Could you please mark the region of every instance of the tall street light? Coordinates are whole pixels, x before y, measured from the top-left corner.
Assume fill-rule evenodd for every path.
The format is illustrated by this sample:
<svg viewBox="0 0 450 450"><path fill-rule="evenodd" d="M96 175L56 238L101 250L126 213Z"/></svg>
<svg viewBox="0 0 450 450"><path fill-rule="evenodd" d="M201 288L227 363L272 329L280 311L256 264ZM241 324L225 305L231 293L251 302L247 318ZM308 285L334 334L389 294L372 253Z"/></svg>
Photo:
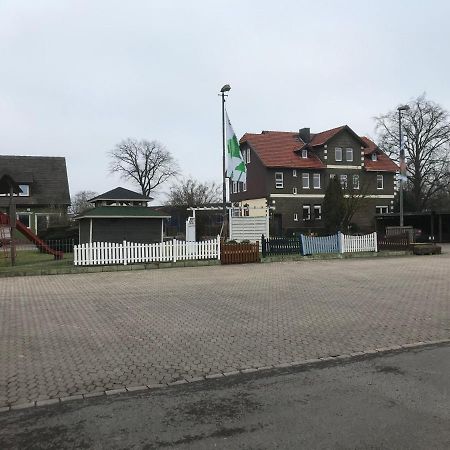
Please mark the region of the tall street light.
<svg viewBox="0 0 450 450"><path fill-rule="evenodd" d="M399 124L399 146L400 168L400 183L399 192L400 214L400 226L403 227L404 225L403 197L403 186L404 178L406 175L405 159L405 155L404 148L402 140L402 127L401 123L402 115L402 111L407 111L411 108L407 105L403 105L397 108L398 112Z"/></svg>
<svg viewBox="0 0 450 450"><path fill-rule="evenodd" d="M222 166L223 172L223 225L225 228L226 219L227 215L226 206L226 177L225 156L226 152L225 139L225 98L227 95L226 93L230 91L231 89L230 85L226 84L221 88L220 93L222 100L222 135L223 153L222 158L223 168Z"/></svg>

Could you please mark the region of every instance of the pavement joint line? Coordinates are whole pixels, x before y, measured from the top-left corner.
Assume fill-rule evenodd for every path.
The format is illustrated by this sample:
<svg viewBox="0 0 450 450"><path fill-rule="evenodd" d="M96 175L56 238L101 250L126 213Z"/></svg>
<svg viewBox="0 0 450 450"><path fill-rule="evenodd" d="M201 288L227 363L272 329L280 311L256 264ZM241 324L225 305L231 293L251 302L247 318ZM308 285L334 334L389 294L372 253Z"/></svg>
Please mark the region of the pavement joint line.
<svg viewBox="0 0 450 450"><path fill-rule="evenodd" d="M359 360L364 357L369 357L384 355L392 353L398 353L404 350L431 347L446 344L450 344L450 338L438 340L397 345L376 350L370 349L366 351L358 352L330 357L307 359L295 365L291 363L284 363L272 366L269 369L291 368L295 368L321 366L325 363L333 361L348 361ZM85 400L105 395L109 396L117 394L126 393L132 391L133 387L124 387L124 388L81 394L76 394L66 397L55 399L43 399L26 403L4 406L0 406L0 413L7 412L14 410L20 410L34 408L51 404L56 404L60 402L68 402L74 400ZM261 367L260 369L252 368L242 369L238 371L226 373L210 374L204 377L196 377L199 379L189 382L183 379L177 382L161 384L150 384L145 386L150 390L161 388L166 388L178 384L188 384L199 381L204 381L212 378L225 378L223 377L259 372L268 369ZM51 401L53 403L43 403Z"/></svg>

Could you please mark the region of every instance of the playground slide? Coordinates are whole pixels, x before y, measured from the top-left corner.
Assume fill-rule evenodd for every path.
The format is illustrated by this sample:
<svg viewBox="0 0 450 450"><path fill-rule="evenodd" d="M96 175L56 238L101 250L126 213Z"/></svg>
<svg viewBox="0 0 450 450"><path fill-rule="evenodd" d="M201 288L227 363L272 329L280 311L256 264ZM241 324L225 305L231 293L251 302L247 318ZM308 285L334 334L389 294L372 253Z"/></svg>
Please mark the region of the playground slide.
<svg viewBox="0 0 450 450"><path fill-rule="evenodd" d="M23 224L18 220L16 222L16 229L22 234L29 240L35 244L42 252L53 255L57 259L63 259L63 252L54 250L50 247L36 235ZM10 223L8 214L0 212L0 224L8 224Z"/></svg>

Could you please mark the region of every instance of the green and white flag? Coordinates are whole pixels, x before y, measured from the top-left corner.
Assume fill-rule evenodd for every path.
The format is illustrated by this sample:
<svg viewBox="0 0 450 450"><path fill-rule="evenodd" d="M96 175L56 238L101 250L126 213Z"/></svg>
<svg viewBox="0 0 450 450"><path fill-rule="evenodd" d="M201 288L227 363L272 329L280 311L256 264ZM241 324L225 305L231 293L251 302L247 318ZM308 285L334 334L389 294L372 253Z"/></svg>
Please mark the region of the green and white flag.
<svg viewBox="0 0 450 450"><path fill-rule="evenodd" d="M233 181L246 183L246 166L240 150L239 144L229 119L227 112L226 113L226 124L227 126L226 131L227 153L227 169L226 173L229 178Z"/></svg>

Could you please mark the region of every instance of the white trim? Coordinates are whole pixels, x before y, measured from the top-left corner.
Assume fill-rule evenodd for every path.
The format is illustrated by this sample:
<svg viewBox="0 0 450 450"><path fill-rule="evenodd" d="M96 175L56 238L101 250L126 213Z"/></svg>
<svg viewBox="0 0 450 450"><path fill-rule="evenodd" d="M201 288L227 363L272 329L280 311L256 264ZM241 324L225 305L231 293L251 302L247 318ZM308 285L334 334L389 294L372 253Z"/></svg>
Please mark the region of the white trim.
<svg viewBox="0 0 450 450"><path fill-rule="evenodd" d="M293 177L297 177L297 169L293 169Z"/></svg>
<svg viewBox="0 0 450 450"><path fill-rule="evenodd" d="M297 192L297 187L293 187L293 193L292 191L293 195L297 195L298 191Z"/></svg>
<svg viewBox="0 0 450 450"><path fill-rule="evenodd" d="M344 169L357 170L361 170L361 165L356 166L344 165L335 165L327 164L326 168L327 167L329 169Z"/></svg>
<svg viewBox="0 0 450 450"><path fill-rule="evenodd" d="M313 173L313 189L321 189L321 177L320 173ZM314 182L316 178L317 175L318 177L318 182L319 180L318 186L315 186L315 182Z"/></svg>
<svg viewBox="0 0 450 450"><path fill-rule="evenodd" d="M310 189L310 176L309 172L302 172L302 189ZM308 182L306 187L304 181L307 180Z"/></svg>
<svg viewBox="0 0 450 450"><path fill-rule="evenodd" d="M298 213L294 213L293 217L293 221L297 222L298 220Z"/></svg>
<svg viewBox="0 0 450 450"><path fill-rule="evenodd" d="M353 148L346 148L345 151L346 157L346 161L349 162L353 162L354 160L354 152ZM351 159L348 158L348 152L351 151Z"/></svg>
<svg viewBox="0 0 450 450"><path fill-rule="evenodd" d="M284 177L283 172L275 172L275 188L278 189L283 189L284 187ZM277 175L281 175L281 179L280 177L277 181ZM278 186L277 184L278 182Z"/></svg>
<svg viewBox="0 0 450 450"><path fill-rule="evenodd" d="M273 198L324 198L325 195L323 194L270 194L270 197Z"/></svg>
<svg viewBox="0 0 450 450"><path fill-rule="evenodd" d="M352 195L352 197L360 197L367 198L386 199L390 199L394 198L394 195ZM344 195L345 199L351 197L347 194Z"/></svg>

